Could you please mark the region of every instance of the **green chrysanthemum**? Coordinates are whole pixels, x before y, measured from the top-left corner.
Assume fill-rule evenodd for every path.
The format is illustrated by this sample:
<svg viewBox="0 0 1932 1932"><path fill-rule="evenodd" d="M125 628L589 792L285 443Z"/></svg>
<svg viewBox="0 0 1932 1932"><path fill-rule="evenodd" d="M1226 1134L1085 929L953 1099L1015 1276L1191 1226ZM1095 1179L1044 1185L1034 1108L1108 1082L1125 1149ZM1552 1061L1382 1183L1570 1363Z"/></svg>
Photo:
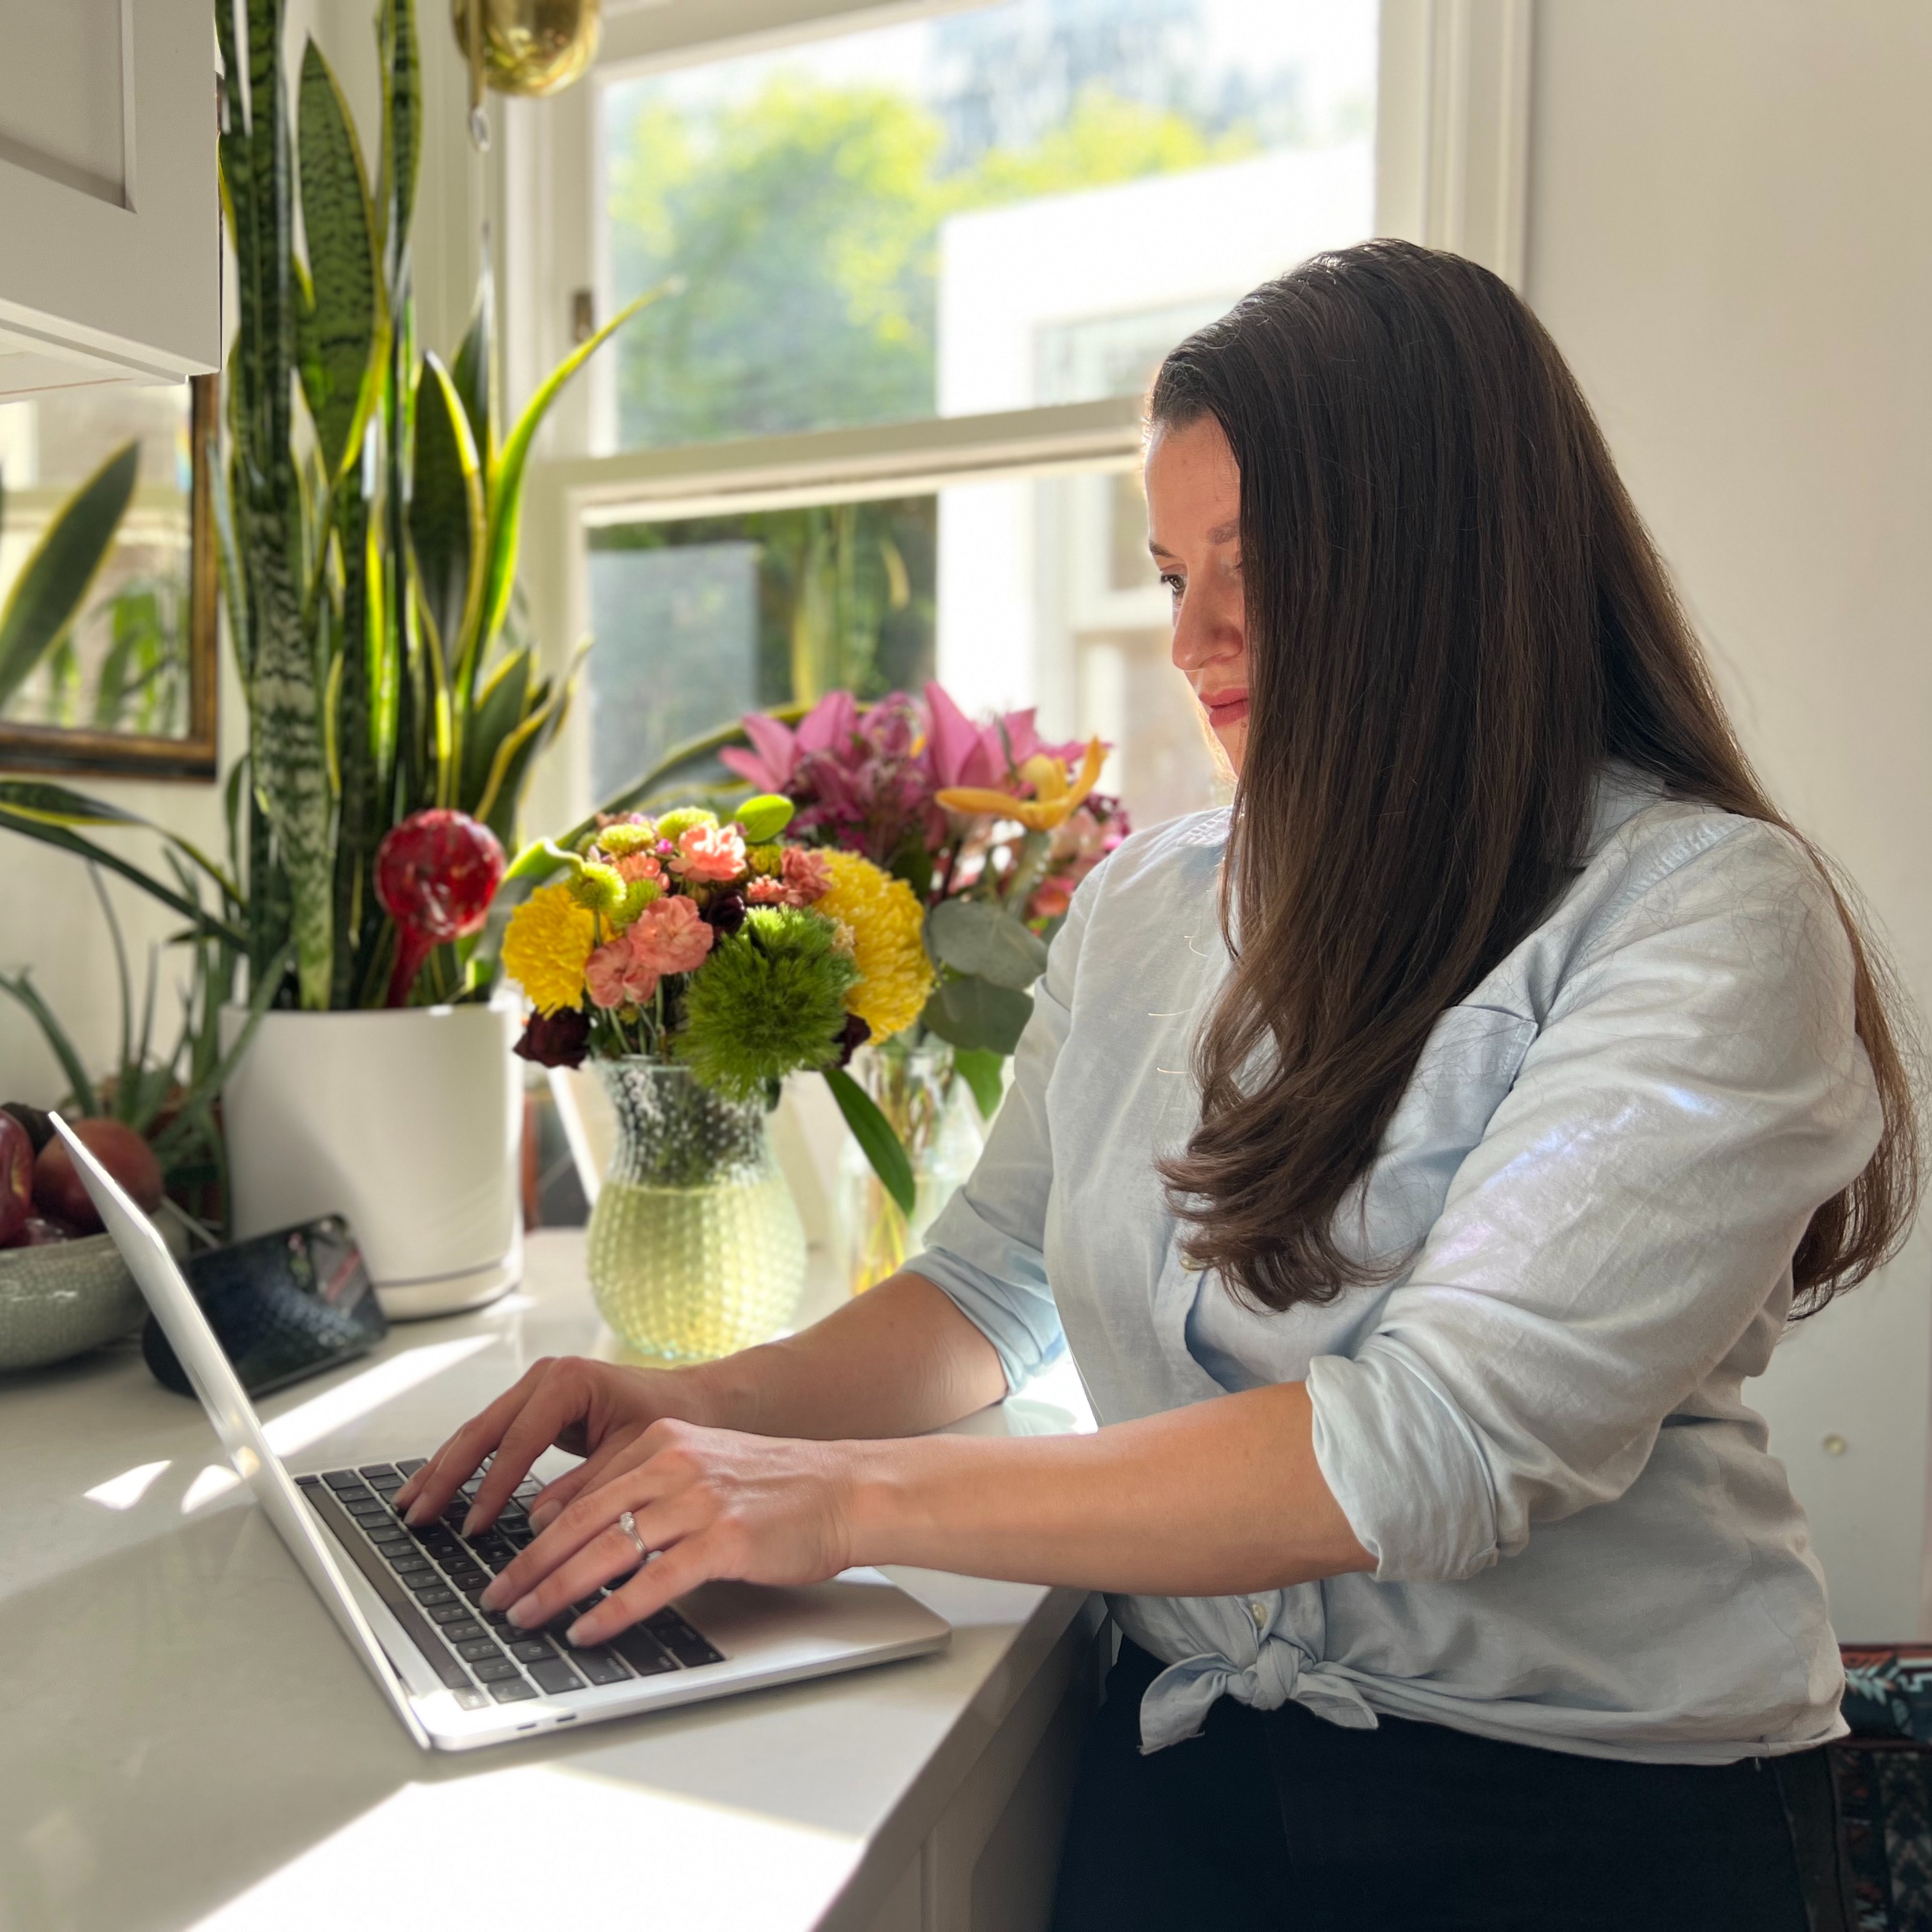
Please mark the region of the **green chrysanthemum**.
<svg viewBox="0 0 1932 1932"><path fill-rule="evenodd" d="M658 836L675 844L685 831L694 826L714 826L718 823L716 814L706 808L693 806L678 808L659 816L656 824Z"/></svg>
<svg viewBox="0 0 1932 1932"><path fill-rule="evenodd" d="M656 826L647 820L640 824L622 823L604 826L595 836L596 848L614 860L638 851L653 850L659 836Z"/></svg>
<svg viewBox="0 0 1932 1932"><path fill-rule="evenodd" d="M810 910L775 907L752 910L738 933L721 939L702 968L686 982L684 1027L677 1047L700 1082L731 1100L748 1100L793 1072L826 1066L837 1059L846 1017L845 999L858 974L851 958L838 949L834 924Z"/></svg>
<svg viewBox="0 0 1932 1932"><path fill-rule="evenodd" d="M594 860L584 860L579 872L566 883L571 895L578 904L609 920L618 914L626 902L626 883L614 867Z"/></svg>

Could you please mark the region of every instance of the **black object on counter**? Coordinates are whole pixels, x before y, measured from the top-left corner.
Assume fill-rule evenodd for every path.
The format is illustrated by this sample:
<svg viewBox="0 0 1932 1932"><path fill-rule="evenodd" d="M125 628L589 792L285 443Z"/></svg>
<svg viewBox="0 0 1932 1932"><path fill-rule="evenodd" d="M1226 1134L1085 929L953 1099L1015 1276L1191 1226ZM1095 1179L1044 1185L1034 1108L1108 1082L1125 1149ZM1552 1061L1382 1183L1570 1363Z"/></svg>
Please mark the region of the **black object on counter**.
<svg viewBox="0 0 1932 1932"><path fill-rule="evenodd" d="M387 1335L388 1327L352 1234L341 1216L330 1216L191 1256L183 1271L223 1348L250 1395L267 1393L357 1358ZM186 1396L194 1392L171 1346L151 1315L142 1336L143 1358L163 1386Z"/></svg>

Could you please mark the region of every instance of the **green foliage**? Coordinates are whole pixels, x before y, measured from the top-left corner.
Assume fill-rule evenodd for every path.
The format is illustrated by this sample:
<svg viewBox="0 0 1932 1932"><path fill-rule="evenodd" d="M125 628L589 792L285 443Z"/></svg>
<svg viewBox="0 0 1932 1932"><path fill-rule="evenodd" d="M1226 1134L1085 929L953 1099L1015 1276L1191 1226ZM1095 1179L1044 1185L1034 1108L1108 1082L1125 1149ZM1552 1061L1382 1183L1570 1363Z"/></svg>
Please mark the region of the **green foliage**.
<svg viewBox="0 0 1932 1932"><path fill-rule="evenodd" d="M70 1084L60 1106L79 1115L110 1115L148 1139L160 1163L167 1191L178 1203L218 1224L203 1233L226 1238L226 1164L217 1108L220 1089L253 1036L279 976L265 976L251 1002L248 1018L224 1054L220 1042L220 1015L232 996L237 954L218 938L204 935L194 940L191 976L172 1046L162 1052L155 1032L159 953L151 950L138 1020L124 937L97 872L91 873L114 951L120 998L120 1041L114 1070L104 1082L92 1081L70 1034L28 973L0 976L0 989L20 1004L40 1030ZM198 898L193 880L178 868L182 890Z"/></svg>
<svg viewBox="0 0 1932 1932"><path fill-rule="evenodd" d="M910 1159L901 1140L871 1096L842 1069L828 1066L823 1070L824 1077L854 1138L887 1192L904 1214L909 1218L916 1212L917 1187Z"/></svg>
<svg viewBox="0 0 1932 1932"><path fill-rule="evenodd" d="M986 1049L956 1048L953 1060L956 1070L971 1090L982 1118L990 1121L997 1113L1004 1096L1006 1056Z"/></svg>
<svg viewBox="0 0 1932 1932"><path fill-rule="evenodd" d="M668 444L928 415L934 409L935 304L939 226L950 214L1239 159L1260 146L1252 128L1210 130L1181 111L1122 98L1099 84L1082 92L1066 119L1028 147L994 147L949 170L944 132L936 115L908 94L873 84L831 84L780 70L757 92L708 114L648 93L636 110L613 166L610 212L618 286L643 286L673 272L688 275L692 296L632 333L623 353L620 383L623 439L627 445Z"/></svg>
<svg viewBox="0 0 1932 1932"><path fill-rule="evenodd" d="M795 1070L824 1068L838 1059L845 1020L844 998L859 976L850 956L836 949L832 928L823 918L790 908L769 908L750 911L737 934L721 937L702 970L690 976L685 987L685 1025L677 1046L700 1081L732 1100L751 1100Z"/></svg>
<svg viewBox="0 0 1932 1932"><path fill-rule="evenodd" d="M1047 945L1001 903L985 899L954 898L943 900L927 914L923 936L928 952L940 965L1017 991L1028 992L1046 968Z"/></svg>
<svg viewBox="0 0 1932 1932"><path fill-rule="evenodd" d="M0 706L4 706L50 652L68 638L72 625L106 556L134 489L140 455L138 442L130 441L113 454L71 496L50 521L0 607Z"/></svg>
<svg viewBox="0 0 1932 1932"><path fill-rule="evenodd" d="M1032 1012L1031 995L976 976L952 976L944 979L930 998L921 1018L925 1028L954 1046L1005 1055L1012 1053Z"/></svg>

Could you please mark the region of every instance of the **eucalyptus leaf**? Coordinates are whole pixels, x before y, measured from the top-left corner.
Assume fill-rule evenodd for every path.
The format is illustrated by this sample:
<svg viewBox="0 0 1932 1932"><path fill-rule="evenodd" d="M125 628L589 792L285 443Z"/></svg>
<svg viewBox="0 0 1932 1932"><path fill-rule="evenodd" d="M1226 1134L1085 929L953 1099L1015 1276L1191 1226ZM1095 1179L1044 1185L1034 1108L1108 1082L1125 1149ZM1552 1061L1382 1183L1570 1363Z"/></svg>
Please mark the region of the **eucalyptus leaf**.
<svg viewBox="0 0 1932 1932"><path fill-rule="evenodd" d="M926 949L935 960L959 973L1022 992L1027 992L1045 971L1048 947L1018 920L993 902L962 898L944 899L927 914L924 930Z"/></svg>
<svg viewBox="0 0 1932 1932"><path fill-rule="evenodd" d="M954 1058L955 1070L971 1090L982 1119L990 1121L996 1115L1004 1096L1006 1056L985 1048L955 1048Z"/></svg>
<svg viewBox="0 0 1932 1932"><path fill-rule="evenodd" d="M957 976L946 979L932 994L921 1017L928 1029L957 1048L982 1050L1002 1055L1011 1054L1034 1011L1030 994L977 977Z"/></svg>

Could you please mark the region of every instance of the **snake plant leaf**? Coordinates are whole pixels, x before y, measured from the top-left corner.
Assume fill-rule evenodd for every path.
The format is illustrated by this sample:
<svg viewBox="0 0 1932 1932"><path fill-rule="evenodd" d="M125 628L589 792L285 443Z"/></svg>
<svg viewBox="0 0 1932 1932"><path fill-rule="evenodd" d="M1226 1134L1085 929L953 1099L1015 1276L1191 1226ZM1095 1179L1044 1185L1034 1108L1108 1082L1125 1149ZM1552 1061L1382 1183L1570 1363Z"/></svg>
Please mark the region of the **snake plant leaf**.
<svg viewBox="0 0 1932 1932"><path fill-rule="evenodd" d="M376 23L379 58L383 79L377 214L386 272L393 298L406 278L412 222L422 145L422 73L413 0L380 0Z"/></svg>
<svg viewBox="0 0 1932 1932"><path fill-rule="evenodd" d="M823 1069L824 1077L857 1143L890 1197L908 1219L914 1214L916 1202L916 1184L907 1151L876 1103L849 1075L838 1068Z"/></svg>
<svg viewBox="0 0 1932 1932"><path fill-rule="evenodd" d="M475 702L464 736L463 765L459 785L459 807L474 815L487 784L499 750L506 738L522 723L530 709L530 686L534 667L532 652L524 649L506 656L494 669Z"/></svg>
<svg viewBox="0 0 1932 1932"><path fill-rule="evenodd" d="M139 441L130 441L115 453L63 504L42 533L0 609L0 706L10 699L56 644L68 632L111 548L116 530L133 494L140 458Z"/></svg>
<svg viewBox="0 0 1932 1932"><path fill-rule="evenodd" d="M362 435L380 380L388 327L376 214L347 105L327 60L311 38L304 48L300 81L297 154L311 302L304 305L298 328L302 379L322 462L332 483L360 455Z"/></svg>
<svg viewBox="0 0 1932 1932"><path fill-rule="evenodd" d="M500 460L493 466L489 476L488 554L482 637L484 642L494 637L503 622L514 582L523 490L530 447L547 413L566 385L605 342L643 309L682 289L682 278L672 278L635 298L552 369L537 388L506 440Z"/></svg>
<svg viewBox="0 0 1932 1932"><path fill-rule="evenodd" d="M496 457L496 422L493 378L494 339L494 275L486 250L470 320L451 370L452 376L462 401L482 470L487 476Z"/></svg>
<svg viewBox="0 0 1932 1932"><path fill-rule="evenodd" d="M460 698L470 688L475 616L482 598L484 526L483 484L468 416L451 376L434 352L425 353L416 384L414 470L407 522L422 603L451 669L452 686Z"/></svg>

